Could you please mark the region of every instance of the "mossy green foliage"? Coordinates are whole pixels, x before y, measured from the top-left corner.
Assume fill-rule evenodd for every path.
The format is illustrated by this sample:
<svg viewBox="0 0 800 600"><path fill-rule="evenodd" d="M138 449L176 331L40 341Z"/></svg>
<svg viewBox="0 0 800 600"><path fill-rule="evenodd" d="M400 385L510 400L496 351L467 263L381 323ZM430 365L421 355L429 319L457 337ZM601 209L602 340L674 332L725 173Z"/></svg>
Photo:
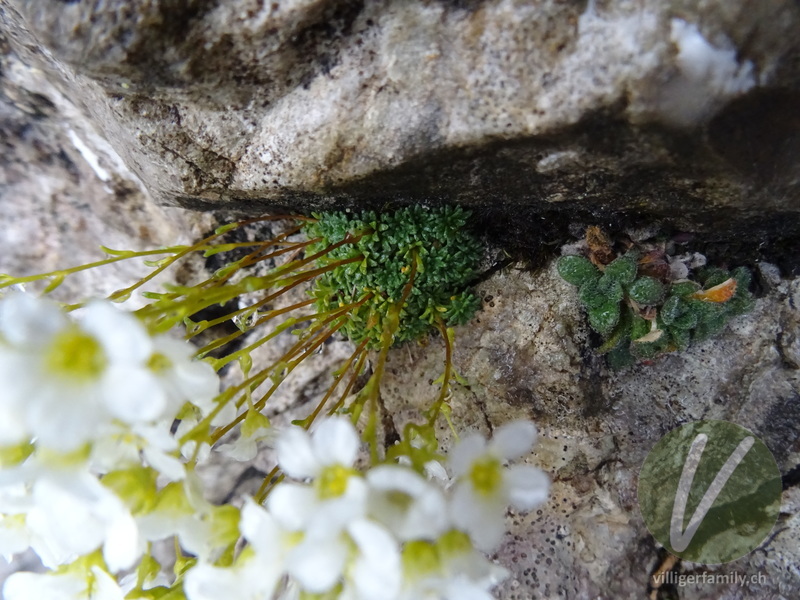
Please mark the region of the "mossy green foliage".
<svg viewBox="0 0 800 600"><path fill-rule="evenodd" d="M567 256L560 258L557 264L558 271L565 280L580 288L579 299L586 310L590 326L605 339L599 351L608 353L610 365L615 368L626 366L638 360L649 359L666 352L685 349L691 342L705 339L721 330L731 317L746 312L752 307L753 299L749 291L751 272L742 266L731 271L717 268L701 269L692 281L664 281L642 274L638 262L639 254L633 250L608 263L602 271L589 260L581 256ZM703 292L728 281L732 278L735 282L735 291L731 297L723 301L704 298Z"/></svg>
<svg viewBox="0 0 800 600"><path fill-rule="evenodd" d="M466 287L476 273L482 253L481 244L465 229L469 213L459 207L428 208L420 206L411 206L387 213L367 211L358 213L333 212L314 215L318 220L305 226L304 231L309 239L320 239L307 250L308 255L321 251L349 237L357 241L344 244L319 258L316 265L323 267L341 261L363 256L358 262L342 265L316 278L312 293L317 299L317 309L322 312L357 303L369 296L368 301L350 312L346 323L340 331L349 339L359 342L369 338L368 347L379 347L387 319L394 313L413 274L413 282L406 303L399 312L399 322L393 343L417 339L429 332L435 326L438 314L447 326L464 324L473 316L480 304L480 299Z"/></svg>

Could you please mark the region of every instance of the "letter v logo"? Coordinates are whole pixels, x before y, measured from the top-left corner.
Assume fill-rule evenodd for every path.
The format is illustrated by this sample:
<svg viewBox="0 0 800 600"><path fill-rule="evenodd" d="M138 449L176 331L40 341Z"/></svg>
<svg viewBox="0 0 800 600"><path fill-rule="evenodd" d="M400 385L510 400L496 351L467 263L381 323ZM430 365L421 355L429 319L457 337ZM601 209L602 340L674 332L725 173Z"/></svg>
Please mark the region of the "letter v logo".
<svg viewBox="0 0 800 600"><path fill-rule="evenodd" d="M735 469L742 461L744 457L753 445L755 440L751 435L742 440L718 472L693 513L686 530L682 531L686 506L695 475L708 439L707 434L698 434L693 441L686 459L674 500L670 528L670 543L675 552L682 552L688 547L700 525Z"/></svg>
<svg viewBox="0 0 800 600"><path fill-rule="evenodd" d="M641 514L648 529L660 544L677 556L696 563L718 564L735 560L756 549L770 535L779 514L782 489L781 475L774 458L765 444L747 429L729 422L708 420L688 423L669 432L652 448L639 473L638 496Z"/></svg>

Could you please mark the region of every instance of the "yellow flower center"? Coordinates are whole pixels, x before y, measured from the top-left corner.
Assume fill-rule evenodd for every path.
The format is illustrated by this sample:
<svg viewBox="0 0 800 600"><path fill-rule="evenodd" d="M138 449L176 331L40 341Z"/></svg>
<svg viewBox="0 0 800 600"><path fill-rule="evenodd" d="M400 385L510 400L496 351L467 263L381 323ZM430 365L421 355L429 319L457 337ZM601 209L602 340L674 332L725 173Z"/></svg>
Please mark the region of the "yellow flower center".
<svg viewBox="0 0 800 600"><path fill-rule="evenodd" d="M393 490L386 495L388 502L399 511L406 512L410 509L413 504L414 500L411 496L401 491Z"/></svg>
<svg viewBox="0 0 800 600"><path fill-rule="evenodd" d="M45 365L48 370L58 375L78 380L89 380L98 378L107 365L107 359L101 346L96 339L73 326L68 328L56 335L54 340L45 355Z"/></svg>
<svg viewBox="0 0 800 600"><path fill-rule="evenodd" d="M168 357L161 353L156 352L152 354L147 363L147 367L154 372L158 373L163 372L171 368L173 364L171 360Z"/></svg>
<svg viewBox="0 0 800 600"><path fill-rule="evenodd" d="M499 489L502 483L502 465L498 459L491 457L486 457L474 462L469 474L470 482L477 493L487 496L495 494Z"/></svg>
<svg viewBox="0 0 800 600"><path fill-rule="evenodd" d="M406 578L410 580L419 580L430 576L438 571L441 567L441 561L436 547L433 543L422 540L413 540L406 543L401 556L403 571Z"/></svg>
<svg viewBox="0 0 800 600"><path fill-rule="evenodd" d="M322 499L328 499L338 497L344 494L353 471L341 465L332 465L324 468L316 481L318 496Z"/></svg>

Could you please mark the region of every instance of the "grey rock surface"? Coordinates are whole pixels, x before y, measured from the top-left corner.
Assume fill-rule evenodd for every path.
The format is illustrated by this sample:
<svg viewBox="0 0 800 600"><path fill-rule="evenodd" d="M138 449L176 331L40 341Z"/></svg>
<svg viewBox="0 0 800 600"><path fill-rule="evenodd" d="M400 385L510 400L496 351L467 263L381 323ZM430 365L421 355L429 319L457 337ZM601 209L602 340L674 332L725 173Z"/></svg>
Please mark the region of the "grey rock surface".
<svg viewBox="0 0 800 600"><path fill-rule="evenodd" d="M19 276L49 271L108 258L99 247L139 250L184 242L197 236L211 221L205 215L155 205L139 179L129 171L115 151L70 100L51 84L42 71L21 62L9 47L4 37L0 37L0 220L4 228L0 241L0 272ZM91 270L66 280L57 292L73 299L83 296L83 288L103 296L129 284L149 271L139 260L116 264L115 268Z"/></svg>
<svg viewBox="0 0 800 600"><path fill-rule="evenodd" d="M797 121L800 5L782 0L689 2L655 0L610 2L541 0L530 3L497 1L314 1L266 2L257 0L156 2L111 0L88 2L1 0L0 25L24 60L47 71L68 98L84 113L159 201L201 207L229 204L249 210L278 205L305 208L338 202L449 201L488 207L503 214L524 205L536 213L569 211L608 215L623 209L663 217L689 230L717 231L746 223L751 235L791 235L798 230L800 125Z"/></svg>
<svg viewBox="0 0 800 600"><path fill-rule="evenodd" d="M547 598L794 598L800 592L800 518L797 489L797 467L800 462L800 370L790 357L800 325L800 279L784 281L759 301L752 313L736 318L720 336L653 362L613 372L593 353L585 319L578 307L576 289L559 278L553 262L537 273L509 268L479 286L485 304L474 322L457 330L455 367L470 385L453 390L453 422L460 428L490 433L496 427L514 418L531 419L541 428L539 442L527 461L548 470L554 482L549 503L527 516L509 512L510 531L497 557L514 572L497 597L512 599ZM781 515L771 537L754 553L730 564L707 566L684 563L676 568L683 574L739 572L744 576L763 574L763 581L742 585L709 584L658 590L651 597L650 577L665 556L645 526L639 510L636 491L638 472L652 446L671 429L698 419L725 419L750 429L770 447L786 482ZM398 430L436 397L435 381L442 372L444 351L440 339L426 346L393 353L385 385L385 402ZM443 423L440 433L447 438L449 430Z"/></svg>

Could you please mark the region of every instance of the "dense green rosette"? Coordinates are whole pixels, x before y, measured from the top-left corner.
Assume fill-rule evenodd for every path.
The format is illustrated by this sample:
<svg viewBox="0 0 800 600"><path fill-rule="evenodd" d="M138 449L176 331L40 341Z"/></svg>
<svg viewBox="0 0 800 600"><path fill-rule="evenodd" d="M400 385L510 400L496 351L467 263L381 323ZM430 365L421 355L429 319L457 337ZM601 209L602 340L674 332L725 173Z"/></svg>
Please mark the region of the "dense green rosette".
<svg viewBox="0 0 800 600"><path fill-rule="evenodd" d="M318 311L324 312L355 304L341 332L349 339L359 342L369 338L369 347L378 347L391 308L400 302L410 281L411 287L401 311L394 343L417 339L427 333L436 325L437 314L447 326L464 324L473 316L480 304L478 297L467 288L475 275L482 253L481 244L465 229L469 213L459 207L428 208L419 206L412 206L386 213L368 211L353 213L338 212L315 214L317 221L303 227L308 238L317 241L307 249L309 256L341 242L346 242L317 259L317 266L324 267L349 260L355 261L340 265L318 277L311 292L316 299Z"/></svg>

